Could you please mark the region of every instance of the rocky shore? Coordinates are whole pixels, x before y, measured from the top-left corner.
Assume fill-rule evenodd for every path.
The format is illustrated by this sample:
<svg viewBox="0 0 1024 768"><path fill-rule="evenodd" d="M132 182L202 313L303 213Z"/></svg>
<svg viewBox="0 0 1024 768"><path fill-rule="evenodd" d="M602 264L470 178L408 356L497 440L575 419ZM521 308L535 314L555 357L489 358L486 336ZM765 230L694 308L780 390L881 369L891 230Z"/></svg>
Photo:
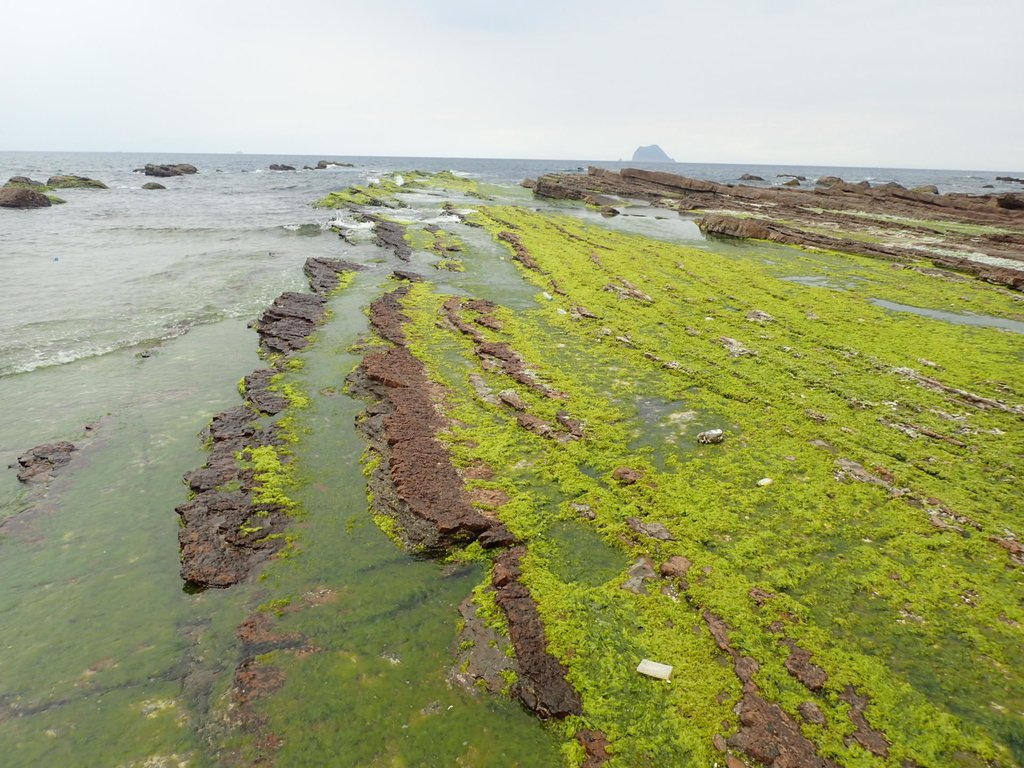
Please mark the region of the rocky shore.
<svg viewBox="0 0 1024 768"><path fill-rule="evenodd" d="M820 177L812 189L719 183L655 171L628 168L617 172L591 166L587 174L556 174L524 182L538 197L578 200L628 213L629 200L644 201L694 218L706 234L755 239L881 258L910 265L928 261L935 267L967 274L1019 290L1024 289L1024 193L989 195L938 194L936 190L908 190L895 183L873 186L866 182L850 184L837 177Z"/></svg>

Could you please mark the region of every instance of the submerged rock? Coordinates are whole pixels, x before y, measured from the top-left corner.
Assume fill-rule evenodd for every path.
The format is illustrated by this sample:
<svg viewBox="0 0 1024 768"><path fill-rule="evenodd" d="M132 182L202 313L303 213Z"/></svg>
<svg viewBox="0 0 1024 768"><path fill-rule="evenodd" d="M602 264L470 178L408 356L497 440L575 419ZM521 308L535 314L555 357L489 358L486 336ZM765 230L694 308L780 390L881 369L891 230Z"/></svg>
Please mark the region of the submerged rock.
<svg viewBox="0 0 1024 768"><path fill-rule="evenodd" d="M283 164L274 163L269 166L269 170L274 171L294 171L297 169L294 167L289 165Z"/></svg>
<svg viewBox="0 0 1024 768"><path fill-rule="evenodd" d="M155 182L149 182L142 185L142 189L147 190L157 190L166 189L165 185Z"/></svg>
<svg viewBox="0 0 1024 768"><path fill-rule="evenodd" d="M17 474L18 479L23 482L36 481L43 481L49 479L54 471L70 462L72 452L77 449L72 443L64 441L54 443L44 444L34 447L18 457L17 463L9 466L18 469Z"/></svg>

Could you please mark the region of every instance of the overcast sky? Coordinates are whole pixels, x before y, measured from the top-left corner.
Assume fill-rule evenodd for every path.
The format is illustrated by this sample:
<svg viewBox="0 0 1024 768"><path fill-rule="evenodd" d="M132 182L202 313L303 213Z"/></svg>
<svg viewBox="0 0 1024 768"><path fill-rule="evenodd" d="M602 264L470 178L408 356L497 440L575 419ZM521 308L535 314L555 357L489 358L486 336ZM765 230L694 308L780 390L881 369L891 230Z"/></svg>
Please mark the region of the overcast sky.
<svg viewBox="0 0 1024 768"><path fill-rule="evenodd" d="M627 160L638 145L656 143L678 161L880 166L1021 171L1024 162L1024 0L642 0L271 0L48 0L5 4L1 17L4 65L0 70L0 150L76 150L543 158Z"/></svg>

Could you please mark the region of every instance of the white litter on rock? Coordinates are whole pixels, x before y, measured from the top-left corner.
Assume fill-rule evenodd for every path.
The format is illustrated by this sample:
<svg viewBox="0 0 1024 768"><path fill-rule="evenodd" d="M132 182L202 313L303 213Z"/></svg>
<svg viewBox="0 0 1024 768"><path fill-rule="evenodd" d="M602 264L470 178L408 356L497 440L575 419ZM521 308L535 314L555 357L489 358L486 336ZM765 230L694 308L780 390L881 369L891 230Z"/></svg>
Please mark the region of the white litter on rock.
<svg viewBox="0 0 1024 768"><path fill-rule="evenodd" d="M658 679L669 680L673 670L673 666L664 664L647 659L643 659L637 667L637 672Z"/></svg>
<svg viewBox="0 0 1024 768"><path fill-rule="evenodd" d="M761 487L765 487L773 484L772 478L763 478L757 482L757 486Z"/></svg>

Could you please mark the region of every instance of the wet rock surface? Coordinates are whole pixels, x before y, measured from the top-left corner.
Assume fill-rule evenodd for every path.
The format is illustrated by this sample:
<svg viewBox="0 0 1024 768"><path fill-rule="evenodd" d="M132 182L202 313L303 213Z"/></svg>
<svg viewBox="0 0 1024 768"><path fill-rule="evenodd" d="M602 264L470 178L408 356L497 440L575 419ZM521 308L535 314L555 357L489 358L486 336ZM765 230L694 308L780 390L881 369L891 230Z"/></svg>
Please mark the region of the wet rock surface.
<svg viewBox="0 0 1024 768"><path fill-rule="evenodd" d="M314 293L319 294L326 294L336 289L340 282L340 276L346 272L361 271L365 269L363 265L342 259L335 258L313 257L306 260L304 267L304 272Z"/></svg>
<svg viewBox="0 0 1024 768"><path fill-rule="evenodd" d="M492 580L496 602L506 616L509 628L509 637L515 650L520 672L519 678L513 687L513 692L526 707L542 718L563 717L582 714L582 705L579 696L566 679L567 668L548 652L544 626L529 590L519 580L521 576L520 561L526 550L520 546L504 552L496 559Z"/></svg>
<svg viewBox="0 0 1024 768"><path fill-rule="evenodd" d="M30 449L17 458L17 462L9 467L17 469L17 476L20 482L42 482L50 479L55 471L69 463L76 448L71 442L61 441L59 442L43 444Z"/></svg>
<svg viewBox="0 0 1024 768"><path fill-rule="evenodd" d="M175 509L183 524L178 533L181 556L181 576L186 583L198 588L226 587L244 580L254 569L282 547L282 539L268 537L286 529L288 521L286 511L279 506L254 503L252 494L254 483L252 472L239 466L236 455L249 448L269 443L273 438L272 432L261 430L257 424L257 413L249 407L240 406L215 415L205 433L211 444L206 465L185 475L185 480L194 497Z"/></svg>
<svg viewBox="0 0 1024 768"><path fill-rule="evenodd" d="M457 649L455 653L455 664L449 676L450 681L468 690L475 690L480 686L491 693L497 694L502 692L507 684L503 674L513 671L518 672L515 660L505 652L509 641L487 626L479 615L472 598L468 598L459 605L459 613L462 620L462 628L457 637Z"/></svg>
<svg viewBox="0 0 1024 768"><path fill-rule="evenodd" d="M288 398L272 389L274 376L281 372L281 368L263 368L246 375L242 387L246 404L215 415L204 433L211 445L205 466L184 475L193 497L175 510L183 522L178 534L181 556L181 577L194 588L228 587L245 579L284 545L280 535L289 525L288 511L279 505L255 502L253 494L256 484L252 470L244 469L236 457L247 449L277 444L274 426L260 427L260 414L275 415L289 407ZM325 314L325 294L337 286L339 273L361 268L355 264L338 259L311 258L304 268L314 294L285 293L278 297L256 325L263 351L286 355L307 345L307 338Z"/></svg>
<svg viewBox="0 0 1024 768"><path fill-rule="evenodd" d="M313 294L293 292L286 292L277 297L269 308L262 314L256 326L261 348L267 352L287 355L304 348L308 343L308 337L323 320L326 312L325 299L321 296Z"/></svg>
<svg viewBox="0 0 1024 768"><path fill-rule="evenodd" d="M736 674L743 685L743 695L735 710L740 720L740 730L726 740L727 746L740 750L768 768L839 768L835 762L818 754L815 745L804 736L797 722L777 704L768 701L762 696L754 678L759 666L754 659L743 655L731 645L729 634L730 630L724 621L709 611L703 611L703 617L717 646L731 657Z"/></svg>
<svg viewBox="0 0 1024 768"><path fill-rule="evenodd" d="M513 542L513 537L500 521L485 516L473 506L447 451L435 436L446 424L435 406L432 386L421 363L405 346L405 335L402 326L407 319L401 311L400 299L408 290L401 288L371 303L371 325L377 333L398 346L369 353L348 380L352 392L372 401L357 425L381 460L368 479L378 511L396 520L406 545L432 553L441 553L456 545L478 540L485 547L505 546Z"/></svg>

